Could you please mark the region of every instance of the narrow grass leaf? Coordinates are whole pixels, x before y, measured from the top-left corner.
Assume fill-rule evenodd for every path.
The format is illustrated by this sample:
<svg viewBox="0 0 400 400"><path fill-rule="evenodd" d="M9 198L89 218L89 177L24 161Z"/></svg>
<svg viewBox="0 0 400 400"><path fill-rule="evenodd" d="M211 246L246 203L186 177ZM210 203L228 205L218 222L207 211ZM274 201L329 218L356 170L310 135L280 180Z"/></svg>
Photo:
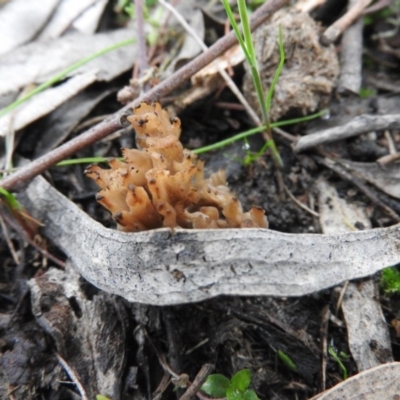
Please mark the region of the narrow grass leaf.
<svg viewBox="0 0 400 400"><path fill-rule="evenodd" d="M18 211L22 210L23 208L20 204L16 198L13 194L9 192L5 189L1 187L0 188L0 194L3 198L5 203L11 210Z"/></svg>
<svg viewBox="0 0 400 400"><path fill-rule="evenodd" d="M244 53L246 59L249 60L250 56L239 28L238 24L237 24L235 19L230 5L228 0L223 0L223 4L229 20L232 27L235 32L236 36L241 47Z"/></svg>
<svg viewBox="0 0 400 400"><path fill-rule="evenodd" d="M283 43L282 30L280 25L279 30L279 42L280 60L276 71L275 72L270 88L268 91L266 101L267 112L269 113L270 111L273 96L275 88L280 76L284 65L285 59L285 52Z"/></svg>
<svg viewBox="0 0 400 400"><path fill-rule="evenodd" d="M37 94L43 91L58 82L64 78L70 73L77 69L83 65L86 64L94 59L103 55L109 52L128 45L135 43L136 39L130 39L120 42L101 50L92 54L93 55L88 56L66 68L45 82L38 86L27 94L4 108L0 112L0 118L4 116Z"/></svg>
<svg viewBox="0 0 400 400"><path fill-rule="evenodd" d="M342 362L336 352L332 347L329 347L328 351L329 353L338 364L342 372L343 376L343 380L345 380L348 378L348 374L347 369Z"/></svg>
<svg viewBox="0 0 400 400"><path fill-rule="evenodd" d="M278 353L278 356L281 360L290 370L295 371L297 370L297 366L289 356L281 350L278 350L277 355Z"/></svg>

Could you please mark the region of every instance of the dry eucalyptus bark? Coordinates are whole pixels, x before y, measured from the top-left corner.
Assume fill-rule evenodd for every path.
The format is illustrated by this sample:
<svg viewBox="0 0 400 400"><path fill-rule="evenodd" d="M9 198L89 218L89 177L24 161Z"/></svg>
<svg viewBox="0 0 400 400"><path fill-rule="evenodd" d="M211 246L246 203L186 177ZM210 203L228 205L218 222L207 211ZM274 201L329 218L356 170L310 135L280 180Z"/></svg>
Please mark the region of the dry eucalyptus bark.
<svg viewBox="0 0 400 400"><path fill-rule="evenodd" d="M325 400L348 399L361 399L365 400L388 399L397 399L400 392L400 382L398 378L400 373L400 362L394 362L375 367L353 376L330 389L313 397L309 400Z"/></svg>
<svg viewBox="0 0 400 400"><path fill-rule="evenodd" d="M77 270L91 283L108 292L120 295L130 301L158 305L168 305L195 302L211 298L218 295L252 295L301 296L333 286L345 281L370 275L386 267L400 262L400 226L336 235L304 234L286 234L264 229L189 230L177 229L174 233L166 228L143 232L129 233L108 229L89 217L42 178L37 178L30 185L20 199L31 214L44 223L43 233L65 252Z"/></svg>

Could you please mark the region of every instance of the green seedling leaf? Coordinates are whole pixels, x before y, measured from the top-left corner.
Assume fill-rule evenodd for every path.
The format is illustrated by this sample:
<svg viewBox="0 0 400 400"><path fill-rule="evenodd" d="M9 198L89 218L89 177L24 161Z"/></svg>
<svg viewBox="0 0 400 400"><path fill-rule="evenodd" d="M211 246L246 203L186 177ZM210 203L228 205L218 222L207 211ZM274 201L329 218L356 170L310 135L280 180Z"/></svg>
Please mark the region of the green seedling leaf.
<svg viewBox="0 0 400 400"><path fill-rule="evenodd" d="M243 394L238 388L231 386L227 389L226 394L226 396L227 400L243 400Z"/></svg>
<svg viewBox="0 0 400 400"><path fill-rule="evenodd" d="M360 88L359 95L359 97L363 99L366 98L371 97L377 94L375 89L367 88Z"/></svg>
<svg viewBox="0 0 400 400"><path fill-rule="evenodd" d="M278 350L277 355L278 353L278 356L281 360L287 367L293 371L295 371L297 370L297 366L296 365L290 357L281 350Z"/></svg>
<svg viewBox="0 0 400 400"><path fill-rule="evenodd" d="M9 192L5 189L1 187L0 188L0 194L3 198L4 202L10 210L15 211L19 211L23 209L23 208L20 204L16 198L13 194Z"/></svg>
<svg viewBox="0 0 400 400"><path fill-rule="evenodd" d="M342 372L343 376L343 380L345 380L348 378L348 374L347 369L342 362L339 357L337 353L334 349L333 347L329 347L328 350L329 353L338 364Z"/></svg>
<svg viewBox="0 0 400 400"><path fill-rule="evenodd" d="M245 394L244 392L243 400L260 400L256 393L252 390L246 390Z"/></svg>
<svg viewBox="0 0 400 400"><path fill-rule="evenodd" d="M202 385L201 390L207 394L213 397L221 398L226 397L227 391L231 384L228 378L221 374L210 374L207 378L204 384Z"/></svg>
<svg viewBox="0 0 400 400"><path fill-rule="evenodd" d="M110 400L109 398L103 395L96 395L96 400Z"/></svg>
<svg viewBox="0 0 400 400"><path fill-rule="evenodd" d="M386 294L395 294L400 293L400 274L396 267L392 267L382 270L381 275L381 285L383 289Z"/></svg>
<svg viewBox="0 0 400 400"><path fill-rule="evenodd" d="M41 223L29 215L13 194L9 192L4 188L0 187L0 199L5 206L16 221L24 230L27 235L32 238L37 233L38 227L42 225Z"/></svg>
<svg viewBox="0 0 400 400"><path fill-rule="evenodd" d="M283 39L281 26L279 26L279 43L280 59L279 64L276 70L272 81L266 97L266 104L267 112L269 113L271 106L273 94L277 83L281 74L285 61L285 52L283 43Z"/></svg>
<svg viewBox="0 0 400 400"><path fill-rule="evenodd" d="M232 377L231 382L231 387L236 388L240 391L243 392L247 389L250 384L251 380L251 374L249 369L244 369L239 371Z"/></svg>

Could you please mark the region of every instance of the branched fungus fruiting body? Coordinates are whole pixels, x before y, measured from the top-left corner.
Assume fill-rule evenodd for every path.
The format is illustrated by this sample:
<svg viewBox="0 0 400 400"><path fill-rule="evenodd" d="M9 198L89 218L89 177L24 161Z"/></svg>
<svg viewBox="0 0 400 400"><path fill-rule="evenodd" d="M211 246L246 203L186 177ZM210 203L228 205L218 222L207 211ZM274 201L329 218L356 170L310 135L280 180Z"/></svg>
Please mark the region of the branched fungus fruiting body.
<svg viewBox="0 0 400 400"><path fill-rule="evenodd" d="M109 162L110 169L103 169L95 165L90 166L85 172L87 176L94 180L101 189L96 196L97 201L110 211L120 230L131 232L165 227L174 228L227 228L256 227L267 228L267 220L262 209L254 206L249 212L244 213L241 204L227 188L224 170L211 175L208 179L204 179L204 162L198 159L192 151L184 149L179 139L181 131L179 118L170 119L168 112L158 102L153 104L141 103L128 118L136 132L136 141L138 149L122 149L124 162L114 159Z"/></svg>

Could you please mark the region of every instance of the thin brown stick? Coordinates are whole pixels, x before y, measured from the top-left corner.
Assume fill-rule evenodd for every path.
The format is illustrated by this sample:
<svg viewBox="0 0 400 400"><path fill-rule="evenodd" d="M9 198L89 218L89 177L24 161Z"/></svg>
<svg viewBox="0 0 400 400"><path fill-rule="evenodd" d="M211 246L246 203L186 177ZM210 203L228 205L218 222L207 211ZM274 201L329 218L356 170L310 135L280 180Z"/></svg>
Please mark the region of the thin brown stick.
<svg viewBox="0 0 400 400"><path fill-rule="evenodd" d="M144 31L143 8L143 0L136 0L133 1L135 9L136 19L136 32L138 51L138 58L139 72L139 76L144 76L145 72L149 67L147 59L146 43L146 39ZM131 77L134 78L134 76Z"/></svg>
<svg viewBox="0 0 400 400"><path fill-rule="evenodd" d="M339 93L353 93L358 94L361 88L362 76L362 65L363 43L363 33L364 21L359 19L349 27L343 34L341 42L341 53L340 62L341 64L338 88ZM352 7L357 5L357 0L350 0L348 8L351 9Z"/></svg>
<svg viewBox="0 0 400 400"><path fill-rule="evenodd" d="M343 125L326 129L300 137L292 146L295 153L304 151L316 146L323 144L345 139L369 132L390 129L400 129L400 114L374 115L364 114L356 117Z"/></svg>
<svg viewBox="0 0 400 400"><path fill-rule="evenodd" d="M152 102L162 98L178 87L195 73L207 65L216 58L224 53L237 42L234 31L220 39L206 51L180 69L165 80L137 99L121 109L109 118L54 150L22 167L16 172L0 181L0 186L7 190L14 190L20 188L32 179L60 161L70 156L89 145L103 138L118 129L124 126L124 117L132 108L136 106L142 101ZM259 26L277 10L287 4L290 0L270 0L258 9L253 15L251 19L251 27L253 30Z"/></svg>
<svg viewBox="0 0 400 400"><path fill-rule="evenodd" d="M367 15L382 10L382 9L387 7L394 3L394 0L378 0L376 3L369 7L364 10L363 15Z"/></svg>
<svg viewBox="0 0 400 400"><path fill-rule="evenodd" d="M355 0L351 7L342 17L337 20L328 28L326 30L322 36L321 40L325 46L326 45L333 43L349 26L363 14L365 7L366 9L373 0Z"/></svg>
<svg viewBox="0 0 400 400"><path fill-rule="evenodd" d="M294 7L298 10L305 13L309 13L320 6L326 2L326 0L301 0L296 3Z"/></svg>
<svg viewBox="0 0 400 400"><path fill-rule="evenodd" d="M192 399L194 395L198 392L200 388L205 381L208 376L214 369L214 365L210 364L206 364L204 365L203 365L190 386L180 398L179 400L188 400Z"/></svg>
<svg viewBox="0 0 400 400"><path fill-rule="evenodd" d="M322 318L320 331L321 349L321 365L320 388L321 391L325 391L326 387L326 368L327 364L328 342L328 335L329 319L330 311L328 305L323 308L322 313Z"/></svg>

